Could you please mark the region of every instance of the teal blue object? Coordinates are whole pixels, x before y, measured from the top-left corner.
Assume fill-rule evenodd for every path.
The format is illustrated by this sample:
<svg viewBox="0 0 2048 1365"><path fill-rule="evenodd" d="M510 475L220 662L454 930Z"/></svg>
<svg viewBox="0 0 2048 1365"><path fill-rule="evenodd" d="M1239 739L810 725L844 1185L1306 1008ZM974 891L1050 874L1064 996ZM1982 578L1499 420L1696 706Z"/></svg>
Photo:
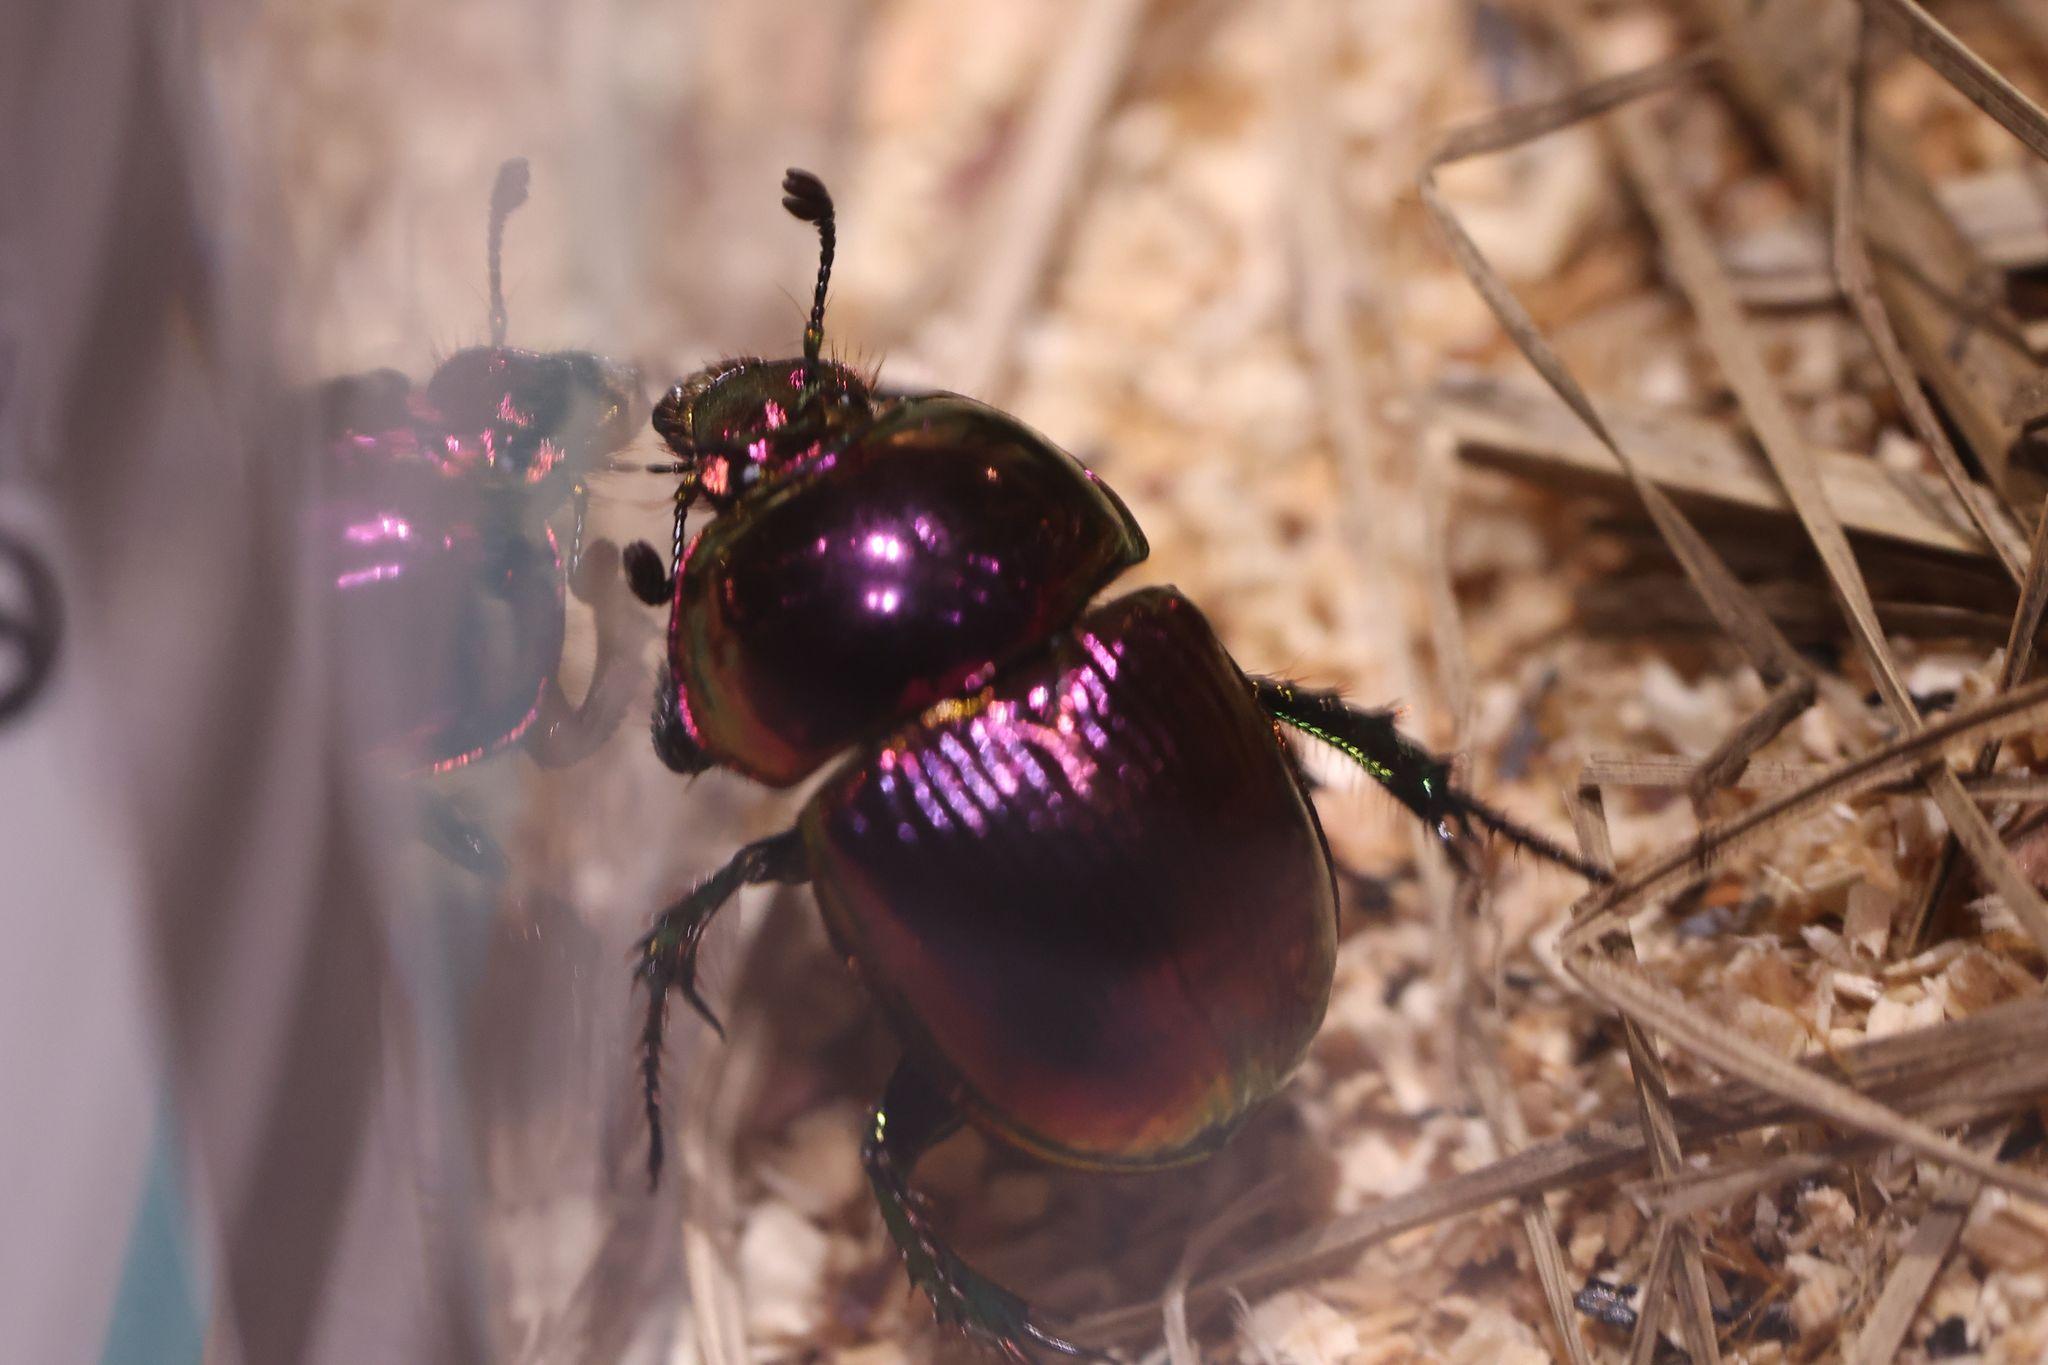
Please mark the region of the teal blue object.
<svg viewBox="0 0 2048 1365"><path fill-rule="evenodd" d="M186 1205L181 1185L176 1128L164 1111L157 1122L143 1196L136 1215L100 1361L104 1365L199 1365L203 1354L204 1326L189 1238Z"/></svg>

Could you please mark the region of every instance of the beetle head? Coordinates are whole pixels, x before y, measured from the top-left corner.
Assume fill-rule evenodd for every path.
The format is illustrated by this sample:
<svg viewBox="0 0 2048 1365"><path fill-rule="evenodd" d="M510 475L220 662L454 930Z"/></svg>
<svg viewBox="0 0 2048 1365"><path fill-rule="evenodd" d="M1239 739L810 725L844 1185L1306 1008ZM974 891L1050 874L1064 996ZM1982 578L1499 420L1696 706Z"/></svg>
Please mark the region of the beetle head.
<svg viewBox="0 0 2048 1365"><path fill-rule="evenodd" d="M808 172L791 168L785 175L783 206L793 216L814 226L820 241L819 263L800 357L782 360L740 359L709 366L672 388L655 409L652 425L682 459L676 471L686 479L678 509L700 494L722 509L768 475L828 448L833 435L873 415L872 383L843 364L822 357L823 323L836 241L835 209L823 182Z"/></svg>
<svg viewBox="0 0 2048 1365"><path fill-rule="evenodd" d="M654 409L653 426L694 475L697 489L716 505L725 505L767 475L814 454L837 430L869 413L873 397L866 379L839 362L798 358L779 360L743 359L711 365L673 387Z"/></svg>
<svg viewBox="0 0 2048 1365"><path fill-rule="evenodd" d="M508 485L537 485L559 475L564 483L578 478L631 439L639 384L635 370L586 351L542 353L495 345L465 349L445 360L425 387L417 417L431 448L427 453L452 472L471 472Z"/></svg>
<svg viewBox="0 0 2048 1365"><path fill-rule="evenodd" d="M487 244L492 344L460 350L442 362L421 393L408 399L412 426L422 453L449 473L476 477L483 485L522 490L552 482L557 488L572 484L630 441L641 388L636 370L586 351L537 352L508 346L506 306L502 284L502 245L507 219L527 198L530 174L523 158L502 164L492 192Z"/></svg>

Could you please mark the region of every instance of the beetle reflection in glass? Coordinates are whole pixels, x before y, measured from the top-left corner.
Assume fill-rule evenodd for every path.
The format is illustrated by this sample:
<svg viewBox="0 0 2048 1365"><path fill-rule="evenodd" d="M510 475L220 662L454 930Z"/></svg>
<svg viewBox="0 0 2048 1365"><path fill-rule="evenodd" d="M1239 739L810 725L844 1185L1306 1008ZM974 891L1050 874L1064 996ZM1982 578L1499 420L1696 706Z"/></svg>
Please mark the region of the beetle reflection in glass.
<svg viewBox="0 0 2048 1365"><path fill-rule="evenodd" d="M537 352L509 346L500 272L505 220L527 196L528 165L517 159L500 168L488 228L492 344L462 349L442 362L423 389L391 369L330 380L317 392L317 413L329 484L316 535L332 582L341 639L373 643L377 651L353 681L369 693L370 744L437 774L517 744L546 766L565 766L587 756L618 726L634 691L630 622L605 599L619 597L617 547L603 540L582 544L587 476L631 439L640 408L638 376L630 368L584 351ZM565 586L597 611L597 659L584 701L571 705L558 684L565 630ZM426 822L435 844L472 870L500 876L505 861L490 839L443 800L429 799ZM572 506L573 526L566 566L549 519Z"/></svg>
<svg viewBox="0 0 2048 1365"><path fill-rule="evenodd" d="M833 942L884 1008L904 1055L870 1117L862 1157L885 1224L938 1317L1020 1361L1032 1344L1074 1356L1092 1353L1051 1333L1019 1297L974 1271L938 1236L907 1184L919 1156L965 1121L1048 1161L1094 1169L1151 1170L1211 1155L1300 1062L1326 1011L1338 934L1334 867L1286 727L1334 745L1430 826L1456 858L1477 825L1591 878L1599 872L1451 785L1448 763L1401 736L1390 712L1356 709L1333 694L1240 672L1195 606L1172 588L1150 588L1089 608L1091 597L1147 553L1145 538L1118 497L1076 460L1001 411L954 394L884 395L846 366L821 358L822 322L834 246L833 204L815 176L791 170L783 204L819 231L822 257L801 358L716 364L673 388L655 408L654 426L680 458L652 469L679 477L674 567L643 541L624 552L635 595L671 613L652 731L661 758L682 774L719 766L786 787L843 753L790 830L752 844L662 914L638 948L637 972L648 993L642 1061L653 1179L660 1171L659 1056L671 990L718 1027L695 987L695 956L711 915L743 884L810 882ZM681 519L701 499L715 516L685 548Z"/></svg>

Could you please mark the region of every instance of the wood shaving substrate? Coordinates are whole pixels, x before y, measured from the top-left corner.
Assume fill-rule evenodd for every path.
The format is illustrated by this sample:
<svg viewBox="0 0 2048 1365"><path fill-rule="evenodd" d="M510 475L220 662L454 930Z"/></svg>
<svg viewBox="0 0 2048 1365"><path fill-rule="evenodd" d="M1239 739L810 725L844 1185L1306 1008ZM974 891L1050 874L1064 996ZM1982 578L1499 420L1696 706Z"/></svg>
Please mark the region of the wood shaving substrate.
<svg viewBox="0 0 2048 1365"><path fill-rule="evenodd" d="M989 393L1103 472L1146 526L1154 556L1135 581L1175 582L1205 609L1243 665L1406 705L1414 734L1463 753L1465 781L1524 821L1563 837L1562 789L1590 754L1701 755L1763 699L1626 506L1579 504L1448 463L1421 396L1454 363L1530 378L1423 223L1413 179L1435 137L1463 119L1558 88L1542 33L1559 4L1172 0L1145 6L1104 121L1050 171L1071 208ZM508 149L589 170L588 191L619 196L602 167L680 160L638 222L600 217L551 184L515 224L515 333L526 345L567 337L679 374L716 351L794 340L794 295L809 244L761 234L753 207L784 163L824 153L844 217L830 334L899 382L945 378L980 273L1044 71L1087 34L1079 1L886 0L870 6L592 7L542 23L357 0L319 16L269 15L249 36L291 98L252 101L295 169L289 224L304 276L333 300L308 375L394 363L423 373L433 344L475 334L474 236L419 225L482 220L471 188ZM1448 925L1418 872L1411 822L1341 766L1318 762L1324 822L1352 877L1329 1021L1301 1072L1216 1161L1161 1176L1113 1178L1051 1170L963 1133L920 1169L939 1221L973 1262L1063 1316L1157 1298L1198 1231L1262 1187L1266 1199L1189 1269L1199 1278L1289 1234L1499 1157L1458 1049L1482 1046L1535 1139L1634 1106L1618 1024L1558 977L1552 946L1577 883L1526 858L1499 858L1478 921ZM1975 900L1926 952L1895 941L1942 831L1917 794L1836 807L1720 873L1682 906L1637 924L1646 970L1731 1027L1792 1057L1965 1015L2033 989L2043 967L1996 903ZM887 1075L892 1049L798 896L788 897L743 974L714 944L712 990L753 1000L768 1062L733 1143L732 1224L711 1230L735 1270L754 1359L888 1361L969 1350L934 1331L877 1224L856 1159L862 1110ZM1595 135L1580 129L1445 173L1445 194L1597 398L1725 417L1727 395ZM1516 1209L1506 1204L1407 1233L1312 1281L1254 1291L1192 1321L1207 1360L1542 1362L1559 1350ZM1839 1357L1929 1205L1939 1172L1890 1152L1860 1153L1801 1181L1757 1189L1698 1218L1727 1358L1765 1363ZM633 834L583 839L578 900L632 920L755 827L787 817L734 782L681 789L630 735L601 763L545 783L536 821ZM1905 1340L1908 1361L1963 1349L2014 1362L2048 1356L2048 1214L1992 1192L1979 1198ZM1830 309L1755 315L1811 440L1928 471L1855 328ZM1794 193L1758 166L1722 104L1695 94L1662 108L1687 186L1729 238L1793 230ZM2018 167L2018 151L1915 64L1893 61L1877 93L1937 177ZM1628 1287L1647 1271L1651 1225L1632 1191L1605 1181L1551 1199L1571 1275ZM1982 696L1997 671L1985 645L1895 641L1916 692ZM1618 859L1688 836L1696 817L1677 792L1610 793ZM1825 765L1883 739L1883 723L1816 707L1761 757ZM1820 583L1781 525L1719 540L1738 568L1814 598ZM1618 67L1663 57L1681 38L1656 6L1616 9L1601 30ZM615 538L664 534L659 497L608 489L594 515ZM1721 1166L1827 1139L1789 1126L1718 1145ZM377 189L407 178L435 212L372 217ZM530 67L523 97L480 119L465 100ZM1587 1319L1573 1326L1596 1359L1620 1359L1626 1335ZM706 1041L678 1036L675 1070L711 1065ZM366 71L407 95L360 108ZM1668 1052L1675 1091L1714 1079ZM435 58L433 72L398 70L407 45ZM2020 846L2027 867L2048 870L2048 841Z"/></svg>
<svg viewBox="0 0 2048 1365"><path fill-rule="evenodd" d="M1475 358L1519 374L1471 292L1422 233L1407 186L1425 130L1486 106L1502 92L1478 74L1460 25L1421 0L1328 17L1349 278L1309 282L1290 218L1285 90L1305 59L1264 11L1216 17L1167 72L1141 72L1102 129L1074 222L1020 348L1015 408L1099 468L1132 504L1155 545L1145 578L1176 582L1205 606L1245 666L1337 685L1368 701L1405 700L1413 727L1440 743L1451 738L1434 679L1421 440L1408 379ZM1296 1081L1213 1163L1164 1176L1111 1178L1052 1171L964 1134L934 1156L922 1174L940 1218L971 1260L1063 1315L1155 1296L1198 1227L1250 1189L1277 1181L1272 1208L1208 1255L1206 1273L1281 1235L1500 1155L1459 1076L1448 980L1405 830L1386 802L1326 765L1325 817L1342 858L1385 884L1352 900L1328 1024ZM1591 752L1701 755L1763 699L1754 677L1706 634L1590 638L1578 623L1577 597L1634 571L1643 536L1608 510L1566 503L1482 474L1455 474L1445 550L1463 611L1471 693L1467 781L1542 829L1567 828L1556 792ZM2032 989L2042 966L1996 905L1979 902L1937 947L1909 955L1890 939L1941 843L1931 804L1916 794L1833 809L1716 877L1687 906L1639 925L1638 944L1651 973L1747 1036L1793 1057L1967 1014ZM878 1232L852 1152L862 1104L886 1071L889 1049L853 991L814 967L824 950L804 915L760 970L801 976L802 1021L781 1023L767 1102L739 1141L746 1213L737 1246L756 1356L882 1360L963 1349L934 1334ZM1597 392L1695 413L1721 410L1724 396L1590 138L1577 133L1448 179L1479 236ZM1400 1237L1325 1278L1243 1299L1195 1323L1208 1358L1307 1361L1543 1361L1556 1346L1513 1207L1500 1206ZM1752 1192L1698 1220L1730 1360L1831 1359L1843 1350L1929 1202L1936 1170L1888 1151ZM1497 865L1479 973L1514 1101L1539 1137L1633 1104L1619 1028L1557 978L1547 948L1575 886L1523 858ZM1980 1198L1907 1339L1906 1359L1925 1359L1931 1334L2020 1361L2048 1352L2048 1213L1995 1192ZM1854 326L1832 313L1769 320L1779 372L1816 441L1922 455L1903 434ZM1329 391L1301 331L1302 290L1325 285L1351 291L1369 439L1366 500L1329 434ZM1552 1200L1572 1273L1627 1287L1648 1268L1648 1220L1631 1193L1604 1182ZM1726 117L1697 100L1673 124L1730 230L1786 213L1790 194L1734 151ZM901 86L871 101L861 184L895 184L902 146L942 120ZM1680 792L1612 796L1619 859L1688 835L1696 817ZM1982 649L1899 642L1916 692L1984 696L1996 669ZM1887 732L1816 707L1764 759L1822 765L1862 750ZM1960 136L1949 104L1923 97L1943 154L1969 169L2006 149ZM1715 1159L1734 1164L1818 1140L1790 1127L1720 1145ZM1596 1358L1619 1358L1626 1337L1588 1320L1580 1327ZM1905 70L1887 77L1887 103L1908 106L1931 78ZM1713 1079L1673 1055L1675 1090ZM1535 745L1510 779L1498 759ZM1373 36L1414 35L1398 52Z"/></svg>

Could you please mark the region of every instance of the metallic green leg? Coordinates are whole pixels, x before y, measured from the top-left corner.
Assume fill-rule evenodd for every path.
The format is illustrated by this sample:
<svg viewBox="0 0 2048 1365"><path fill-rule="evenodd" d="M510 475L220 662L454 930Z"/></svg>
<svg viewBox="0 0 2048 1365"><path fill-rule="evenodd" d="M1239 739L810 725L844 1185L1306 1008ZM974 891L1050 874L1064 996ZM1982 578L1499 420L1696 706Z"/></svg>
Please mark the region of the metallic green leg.
<svg viewBox="0 0 2048 1365"><path fill-rule="evenodd" d="M1417 816L1437 835L1452 860L1464 869L1471 864L1466 852L1476 825L1596 883L1611 881L1611 875L1452 785L1450 763L1403 736L1394 724L1395 712L1354 707L1332 692L1304 688L1284 680L1253 678L1252 682L1260 704L1276 719L1341 751Z"/></svg>

